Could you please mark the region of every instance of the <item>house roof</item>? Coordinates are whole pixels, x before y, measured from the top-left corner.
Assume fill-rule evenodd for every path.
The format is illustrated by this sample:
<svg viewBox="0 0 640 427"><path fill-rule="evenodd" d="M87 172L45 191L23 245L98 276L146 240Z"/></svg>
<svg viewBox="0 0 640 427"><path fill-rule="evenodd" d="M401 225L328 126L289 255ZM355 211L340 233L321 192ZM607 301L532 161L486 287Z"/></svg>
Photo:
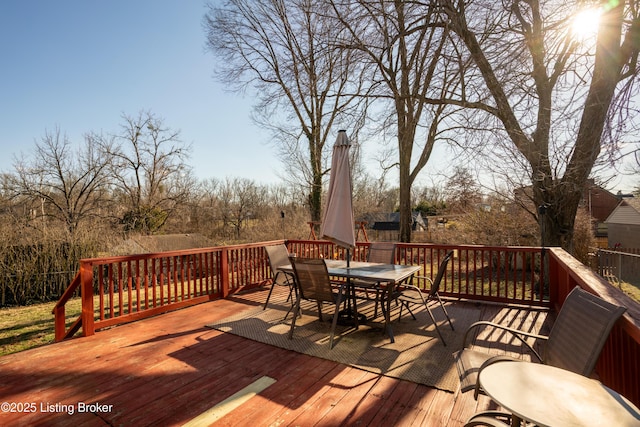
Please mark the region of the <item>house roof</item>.
<svg viewBox="0 0 640 427"><path fill-rule="evenodd" d="M592 218L599 222L604 222L611 215L615 208L619 205L621 200L629 199L629 195L620 193L615 194L604 188L595 184L595 179L588 179L585 185L580 202L582 206L587 208ZM533 196L532 186L521 187L514 190L514 194L517 200L523 201L527 200L531 203Z"/></svg>
<svg viewBox="0 0 640 427"><path fill-rule="evenodd" d="M605 222L606 223L633 225L640 225L640 198L634 198L623 199L609 216Z"/></svg>
<svg viewBox="0 0 640 427"><path fill-rule="evenodd" d="M611 214L625 196L621 194L617 195L597 185L593 184L593 180L590 180L590 183L583 193L582 200L583 205L587 207L592 217L599 222L605 221Z"/></svg>

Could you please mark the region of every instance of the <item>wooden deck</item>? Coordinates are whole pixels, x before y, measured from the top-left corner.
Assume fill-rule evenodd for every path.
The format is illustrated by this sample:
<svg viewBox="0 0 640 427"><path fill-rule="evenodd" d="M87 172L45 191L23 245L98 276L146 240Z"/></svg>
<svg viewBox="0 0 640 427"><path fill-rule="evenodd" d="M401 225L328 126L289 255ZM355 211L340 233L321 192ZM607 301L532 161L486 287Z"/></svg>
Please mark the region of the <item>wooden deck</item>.
<svg viewBox="0 0 640 427"><path fill-rule="evenodd" d="M73 339L0 358L0 402L4 402L0 414L0 425L111 426L158 426L183 425L263 377L274 378L276 382L211 424L212 417L203 425L230 426L336 426L340 425L383 426L461 426L474 412L496 407L488 398L473 399L472 393L452 393L363 371L333 362L281 349L210 329L203 325L249 308L266 299L266 291L261 290L224 300L207 303L102 331L91 337ZM482 319L530 324L530 329L545 332L546 312L488 306L482 306Z"/></svg>

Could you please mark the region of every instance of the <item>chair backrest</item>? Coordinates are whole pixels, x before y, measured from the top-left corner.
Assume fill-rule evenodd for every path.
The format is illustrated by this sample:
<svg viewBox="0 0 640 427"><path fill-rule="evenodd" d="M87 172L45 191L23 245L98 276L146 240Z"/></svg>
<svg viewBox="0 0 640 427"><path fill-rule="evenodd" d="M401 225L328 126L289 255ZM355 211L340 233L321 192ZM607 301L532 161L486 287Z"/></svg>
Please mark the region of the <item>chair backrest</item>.
<svg viewBox="0 0 640 427"><path fill-rule="evenodd" d="M296 257L291 259L294 271L296 283L300 297L306 299L335 303L330 280L326 265L324 259L310 258L300 258Z"/></svg>
<svg viewBox="0 0 640 427"><path fill-rule="evenodd" d="M627 308L614 305L576 286L569 294L561 308L553 325L544 349L544 363L590 377L604 345L614 324Z"/></svg>
<svg viewBox="0 0 640 427"><path fill-rule="evenodd" d="M283 266L291 266L289 255L287 248L283 243L282 245L264 246L267 253L271 270L274 278L274 281L278 284L285 284L287 279L286 274L279 274L279 268Z"/></svg>
<svg viewBox="0 0 640 427"><path fill-rule="evenodd" d="M447 267L448 263L452 257L454 252L455 251L451 250L445 254L445 256L440 263L439 268L430 290L429 291L429 296L434 296L438 291L443 277L446 272Z"/></svg>
<svg viewBox="0 0 640 427"><path fill-rule="evenodd" d="M374 242L369 245L367 257L368 262L388 264L395 264L395 255L396 245L391 242Z"/></svg>

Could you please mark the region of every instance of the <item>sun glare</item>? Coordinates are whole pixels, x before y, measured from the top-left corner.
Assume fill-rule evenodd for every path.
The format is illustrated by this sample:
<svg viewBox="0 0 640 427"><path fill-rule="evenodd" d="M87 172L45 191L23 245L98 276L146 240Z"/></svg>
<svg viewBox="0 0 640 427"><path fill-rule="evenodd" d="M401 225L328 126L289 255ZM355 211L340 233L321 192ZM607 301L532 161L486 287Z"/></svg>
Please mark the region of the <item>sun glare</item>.
<svg viewBox="0 0 640 427"><path fill-rule="evenodd" d="M597 34L601 13L602 13L600 8L588 8L590 9L585 9L577 13L573 18L571 26L572 32L575 36L584 40L593 37Z"/></svg>

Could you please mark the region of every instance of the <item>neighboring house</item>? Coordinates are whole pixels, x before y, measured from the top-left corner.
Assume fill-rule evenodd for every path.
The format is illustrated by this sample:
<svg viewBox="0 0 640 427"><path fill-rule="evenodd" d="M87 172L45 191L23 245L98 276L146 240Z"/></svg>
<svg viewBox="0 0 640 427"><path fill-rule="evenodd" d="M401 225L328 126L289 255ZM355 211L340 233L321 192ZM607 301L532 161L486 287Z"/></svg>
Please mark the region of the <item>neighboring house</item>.
<svg viewBox="0 0 640 427"><path fill-rule="evenodd" d="M172 234L168 235L139 236L133 237L123 242L116 247L112 249L110 255L127 255L147 253L154 253L183 250L187 249L209 247L215 246L214 242L199 234Z"/></svg>
<svg viewBox="0 0 640 427"><path fill-rule="evenodd" d="M608 246L611 248L636 248L640 247L640 198L624 198L617 206L605 221L608 231Z"/></svg>
<svg viewBox="0 0 640 427"><path fill-rule="evenodd" d="M619 192L615 194L595 184L594 179L589 179L586 184L579 206L584 208L589 212L593 222L593 228L594 234L598 242L598 246L603 247L607 246L607 239L608 225L606 221L622 200L626 199L633 196ZM518 202L533 209L531 200L532 196L532 189L530 185L526 187L519 188L514 191L515 198Z"/></svg>
<svg viewBox="0 0 640 427"><path fill-rule="evenodd" d="M593 180L589 180L587 187L583 193L583 197L581 201L581 206L588 210L593 221L594 233L595 237L604 244L607 238L607 227L606 220L620 203L621 200L630 195L624 195L620 192L614 194L607 190L596 185Z"/></svg>
<svg viewBox="0 0 640 427"><path fill-rule="evenodd" d="M379 231L399 231L400 227L400 216L399 212L395 212L391 213L387 213L369 214L367 220L368 224L372 224L371 229ZM427 227L427 223L419 211L412 211L412 220L411 227L412 231L425 231Z"/></svg>

